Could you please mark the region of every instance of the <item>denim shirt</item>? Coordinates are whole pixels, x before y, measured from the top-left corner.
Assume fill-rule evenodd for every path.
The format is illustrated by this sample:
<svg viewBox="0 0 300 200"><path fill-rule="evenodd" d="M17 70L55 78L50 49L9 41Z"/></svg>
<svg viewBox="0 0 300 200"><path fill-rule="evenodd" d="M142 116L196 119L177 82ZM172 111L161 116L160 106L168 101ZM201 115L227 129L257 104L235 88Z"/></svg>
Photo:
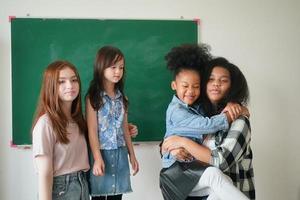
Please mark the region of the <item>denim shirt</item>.
<svg viewBox="0 0 300 200"><path fill-rule="evenodd" d="M172 100L168 107L166 117L166 131L165 138L172 135L184 136L194 140L199 143L202 143L202 136L205 134L211 134L221 130L228 131L229 125L225 114L221 114L210 117L205 117L197 110L200 110L201 106L200 104L195 105L192 107L188 105L183 102L175 95L174 95ZM163 167L166 168L170 167L176 160L176 159L168 153L163 154Z"/></svg>
<svg viewBox="0 0 300 200"><path fill-rule="evenodd" d="M97 114L98 126L98 137L100 141L100 149L110 150L115 149L122 146L125 146L125 142L123 128L124 113L125 113L122 94L118 89L114 99L109 97L106 92L102 92L101 95L103 103L102 107L98 110Z"/></svg>

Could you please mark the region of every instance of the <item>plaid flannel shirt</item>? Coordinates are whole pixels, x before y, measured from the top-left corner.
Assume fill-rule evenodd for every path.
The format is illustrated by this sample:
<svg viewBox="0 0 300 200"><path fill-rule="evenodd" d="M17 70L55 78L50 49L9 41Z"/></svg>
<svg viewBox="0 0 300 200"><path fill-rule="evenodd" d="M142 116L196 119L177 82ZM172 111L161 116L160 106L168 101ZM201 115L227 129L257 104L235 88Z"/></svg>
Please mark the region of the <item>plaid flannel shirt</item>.
<svg viewBox="0 0 300 200"><path fill-rule="evenodd" d="M212 151L211 165L215 166L219 168L232 179L234 184L247 196L251 199L254 200L255 198L254 175L252 163L252 151L250 147L250 143L251 137L249 120L245 117L240 117L232 123L229 131L225 132L221 131L215 135L211 136L211 139L215 139L215 147Z"/></svg>

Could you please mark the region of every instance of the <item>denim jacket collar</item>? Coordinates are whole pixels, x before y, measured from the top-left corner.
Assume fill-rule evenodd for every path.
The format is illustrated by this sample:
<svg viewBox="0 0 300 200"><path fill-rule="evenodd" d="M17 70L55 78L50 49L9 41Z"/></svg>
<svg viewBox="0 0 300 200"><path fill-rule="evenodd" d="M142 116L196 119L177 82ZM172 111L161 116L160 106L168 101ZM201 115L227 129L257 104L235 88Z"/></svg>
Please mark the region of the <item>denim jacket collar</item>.
<svg viewBox="0 0 300 200"><path fill-rule="evenodd" d="M114 98L114 99L118 99L122 97L122 93L118 90L116 90L116 94ZM101 91L100 95L103 97L108 97L109 99L113 99L105 92L107 91Z"/></svg>
<svg viewBox="0 0 300 200"><path fill-rule="evenodd" d="M194 112L197 114L201 113L199 111L199 109L200 105L198 104L197 103L192 106L190 106L182 101L176 96L178 95L174 95L172 101L172 102L177 103L185 107L193 112Z"/></svg>

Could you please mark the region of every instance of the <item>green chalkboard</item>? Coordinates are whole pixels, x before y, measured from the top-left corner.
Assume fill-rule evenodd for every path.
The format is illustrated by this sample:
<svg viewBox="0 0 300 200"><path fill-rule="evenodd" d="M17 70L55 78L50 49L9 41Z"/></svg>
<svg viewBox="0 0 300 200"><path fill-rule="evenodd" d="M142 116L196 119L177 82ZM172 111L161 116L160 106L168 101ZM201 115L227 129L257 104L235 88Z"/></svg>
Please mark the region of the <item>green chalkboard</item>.
<svg viewBox="0 0 300 200"><path fill-rule="evenodd" d="M90 81L92 77L94 59L98 49L105 45L112 45L121 49L125 56L126 62L126 82L125 92L129 99L129 121L138 125L139 133L135 141L160 141L165 133L165 111L173 93L170 88L171 75L165 66L164 55L174 46L184 43L197 43L198 34L198 26L194 21L180 20L108 20L86 19L48 19L26 18L16 18L11 21L12 77L12 100L13 144L20 145L31 144L31 125L37 102L44 69L51 62L58 59L68 60L78 68L82 82L82 96L86 93Z"/></svg>

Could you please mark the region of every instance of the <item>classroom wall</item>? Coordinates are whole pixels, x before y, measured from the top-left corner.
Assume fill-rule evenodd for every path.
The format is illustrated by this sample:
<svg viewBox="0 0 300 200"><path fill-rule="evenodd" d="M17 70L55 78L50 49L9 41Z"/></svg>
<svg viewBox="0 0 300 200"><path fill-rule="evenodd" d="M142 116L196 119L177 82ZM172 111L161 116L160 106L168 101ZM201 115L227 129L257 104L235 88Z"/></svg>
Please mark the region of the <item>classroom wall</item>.
<svg viewBox="0 0 300 200"><path fill-rule="evenodd" d="M112 0L108 1L100 0L78 1L64 0L41 1L27 0L12 0L8 1L0 0L0 127L0 199L15 200L19 199L28 200L37 200L37 179L32 165L31 150L12 149L9 145L12 133L11 91L10 26L7 16L27 17L98 18L143 19L176 19L183 18L188 19L201 18L201 41L210 44L214 54L226 57L240 67L248 79L251 95L251 102L250 106L252 129L252 147L254 154L254 163L257 194L257 199L269 200L278 199L300 200L300 152L297 147L299 146L300 136L298 125L300 107L298 102L300 97L298 90L300 85L299 75L300 71L298 61L300 49L299 45L300 25L299 1L295 0L277 1L267 0L263 1L255 0L247 1L229 0L225 1L197 0L182 1L178 0ZM134 192L124 196L124 199L138 200L142 198L145 200L162 199L158 185L158 174L160 167L160 160L158 154L158 148L156 143L136 145L136 151L140 164L140 173L132 179Z"/></svg>

